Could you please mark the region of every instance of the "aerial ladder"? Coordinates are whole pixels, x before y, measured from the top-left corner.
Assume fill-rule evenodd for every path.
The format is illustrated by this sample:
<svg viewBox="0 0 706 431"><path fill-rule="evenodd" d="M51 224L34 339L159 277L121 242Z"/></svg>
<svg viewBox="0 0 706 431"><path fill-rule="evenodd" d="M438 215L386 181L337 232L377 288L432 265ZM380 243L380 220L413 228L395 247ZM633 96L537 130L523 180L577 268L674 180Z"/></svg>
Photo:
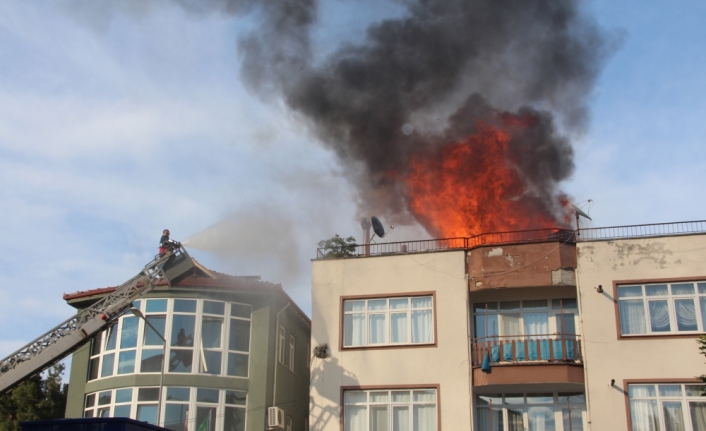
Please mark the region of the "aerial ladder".
<svg viewBox="0 0 706 431"><path fill-rule="evenodd" d="M165 280L169 287L191 274L194 267L193 261L179 242L171 241L166 253L158 255L139 273L118 287L114 292L88 307L0 361L0 394L12 389L31 376L58 362L76 350L112 324L126 311L130 308L133 301L149 292L158 281Z"/></svg>

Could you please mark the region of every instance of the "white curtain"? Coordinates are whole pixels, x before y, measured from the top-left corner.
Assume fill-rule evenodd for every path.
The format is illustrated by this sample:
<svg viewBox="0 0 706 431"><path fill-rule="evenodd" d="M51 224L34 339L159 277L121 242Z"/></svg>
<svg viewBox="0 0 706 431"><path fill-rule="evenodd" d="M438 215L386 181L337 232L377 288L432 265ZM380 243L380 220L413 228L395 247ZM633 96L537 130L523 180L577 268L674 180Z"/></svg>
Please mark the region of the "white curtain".
<svg viewBox="0 0 706 431"><path fill-rule="evenodd" d="M436 406L420 405L413 405L413 416L414 414L413 423L413 431L436 431Z"/></svg>
<svg viewBox="0 0 706 431"><path fill-rule="evenodd" d="M632 424L632 431L660 431L659 416L656 400L631 400L630 405Z"/></svg>
<svg viewBox="0 0 706 431"><path fill-rule="evenodd" d="M523 414L522 410L514 410L509 408L507 409L508 415L508 431L525 431L523 420Z"/></svg>
<svg viewBox="0 0 706 431"><path fill-rule="evenodd" d="M364 345L365 325L365 314L346 314L344 317L344 346L357 346Z"/></svg>
<svg viewBox="0 0 706 431"><path fill-rule="evenodd" d="M513 336L522 335L522 331L520 325L520 319L519 315L509 315L501 314L502 318L503 336Z"/></svg>
<svg viewBox="0 0 706 431"><path fill-rule="evenodd" d="M345 406L344 421L344 431L367 431L367 408L364 406Z"/></svg>
<svg viewBox="0 0 706 431"><path fill-rule="evenodd" d="M681 401L666 401L662 403L664 416L666 431L685 431L685 426L683 410Z"/></svg>
<svg viewBox="0 0 706 431"><path fill-rule="evenodd" d="M553 408L545 406L537 407L528 407L528 413L529 431L555 431L554 413Z"/></svg>
<svg viewBox="0 0 706 431"><path fill-rule="evenodd" d="M548 313L526 313L523 315L524 323L524 331L525 335L546 335L549 333L548 320Z"/></svg>
<svg viewBox="0 0 706 431"><path fill-rule="evenodd" d="M646 334L646 327L644 307L642 300L627 300L625 301L621 300L619 304L620 321L622 334Z"/></svg>
<svg viewBox="0 0 706 431"><path fill-rule="evenodd" d="M392 427L393 431L410 431L409 422L410 413L408 406L394 406L393 409L393 423Z"/></svg>
<svg viewBox="0 0 706 431"><path fill-rule="evenodd" d="M664 299L659 301L649 301L649 308L651 328L652 332L661 332L670 331L670 320L668 308L668 302Z"/></svg>
<svg viewBox="0 0 706 431"><path fill-rule="evenodd" d="M706 402L690 402L689 405L691 418L693 427L693 431L706 431Z"/></svg>
<svg viewBox="0 0 706 431"><path fill-rule="evenodd" d="M402 343L407 342L407 312L403 313L391 313L391 320L390 324L391 328L391 343Z"/></svg>
<svg viewBox="0 0 706 431"><path fill-rule="evenodd" d="M412 343L429 343L433 341L432 330L432 310L425 310L423 311L412 311Z"/></svg>
<svg viewBox="0 0 706 431"><path fill-rule="evenodd" d="M697 326L695 305L693 299L680 299L675 301L675 306L677 321L677 326L679 331L697 331Z"/></svg>
<svg viewBox="0 0 706 431"><path fill-rule="evenodd" d="M480 407L476 409L477 413L477 418L478 423L479 431L504 431L503 420L502 409L493 409L492 411L487 407Z"/></svg>
<svg viewBox="0 0 706 431"><path fill-rule="evenodd" d="M370 406L370 426L369 431L388 431L388 416L387 406Z"/></svg>
<svg viewBox="0 0 706 431"><path fill-rule="evenodd" d="M383 314L369 314L369 344L386 343L386 326L385 321L387 316Z"/></svg>

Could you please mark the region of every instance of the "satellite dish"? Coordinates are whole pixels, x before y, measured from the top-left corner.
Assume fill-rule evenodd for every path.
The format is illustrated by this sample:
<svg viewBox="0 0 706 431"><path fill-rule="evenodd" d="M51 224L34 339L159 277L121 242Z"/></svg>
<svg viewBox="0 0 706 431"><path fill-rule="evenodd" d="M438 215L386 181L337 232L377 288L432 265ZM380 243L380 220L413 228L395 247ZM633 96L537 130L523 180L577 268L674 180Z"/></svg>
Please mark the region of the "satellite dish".
<svg viewBox="0 0 706 431"><path fill-rule="evenodd" d="M377 217L373 216L371 219L373 230L376 235L381 238L384 237L385 233L384 228L381 222Z"/></svg>
<svg viewBox="0 0 706 431"><path fill-rule="evenodd" d="M584 212L579 208L573 204L570 203L571 206L574 210L577 215L577 216L581 216L589 220L592 220L591 217Z"/></svg>

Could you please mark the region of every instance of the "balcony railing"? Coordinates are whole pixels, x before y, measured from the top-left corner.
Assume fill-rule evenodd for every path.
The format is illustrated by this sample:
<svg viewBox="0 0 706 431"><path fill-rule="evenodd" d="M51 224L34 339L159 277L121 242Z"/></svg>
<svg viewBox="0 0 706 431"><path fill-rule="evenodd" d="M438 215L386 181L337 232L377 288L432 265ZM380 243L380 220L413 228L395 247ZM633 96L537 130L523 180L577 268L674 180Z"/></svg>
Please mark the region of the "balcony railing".
<svg viewBox="0 0 706 431"><path fill-rule="evenodd" d="M579 240L594 240L623 238L644 237L670 235L685 235L706 232L706 220L696 221L635 225L596 228L589 228L580 230Z"/></svg>
<svg viewBox="0 0 706 431"><path fill-rule="evenodd" d="M582 363L580 336L572 334L548 334L542 335L492 336L473 339L471 343L473 366L481 366L484 360L488 357L490 364L505 363L523 363L536 362L559 363Z"/></svg>

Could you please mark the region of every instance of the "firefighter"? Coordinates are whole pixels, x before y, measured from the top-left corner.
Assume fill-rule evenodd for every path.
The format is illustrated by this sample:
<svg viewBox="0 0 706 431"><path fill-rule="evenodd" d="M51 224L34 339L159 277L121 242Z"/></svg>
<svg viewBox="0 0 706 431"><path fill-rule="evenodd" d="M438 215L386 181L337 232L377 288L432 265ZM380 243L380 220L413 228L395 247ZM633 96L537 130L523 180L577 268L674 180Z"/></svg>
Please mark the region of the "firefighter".
<svg viewBox="0 0 706 431"><path fill-rule="evenodd" d="M168 229L164 229L159 244L159 253L160 255L164 254L166 250L165 243L169 241L169 235L170 233Z"/></svg>

